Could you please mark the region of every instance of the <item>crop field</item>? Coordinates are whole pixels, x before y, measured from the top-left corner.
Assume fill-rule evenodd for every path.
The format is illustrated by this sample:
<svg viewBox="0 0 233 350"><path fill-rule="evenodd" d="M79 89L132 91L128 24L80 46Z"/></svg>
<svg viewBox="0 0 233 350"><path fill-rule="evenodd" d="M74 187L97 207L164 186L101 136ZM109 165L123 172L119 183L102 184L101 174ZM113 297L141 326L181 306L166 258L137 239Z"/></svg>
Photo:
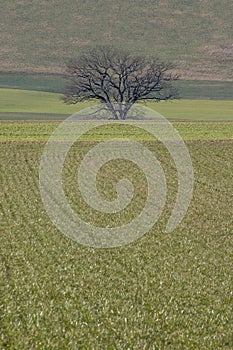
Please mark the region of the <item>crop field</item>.
<svg viewBox="0 0 233 350"><path fill-rule="evenodd" d="M233 194L233 51L232 0L143 0L108 0L62 1L15 0L1 2L0 103L0 345L1 350L233 350L233 345ZM180 77L174 84L180 98L164 102L138 102L139 107L130 122L111 120L103 124L102 115L80 113L58 140L48 146L51 135L70 116L87 108L96 107L96 99L68 106L62 99L67 82L66 65L87 50L98 46L111 45L116 49L125 49L132 55L143 55L173 65L172 71ZM157 119L146 109L139 114L144 105L164 117ZM193 193L186 212L183 205L189 198L193 178ZM179 221L173 230L167 230L172 218ZM119 76L119 86L127 86L124 75ZM98 155L92 152L109 140ZM145 69L146 80L153 73L154 69ZM76 132L82 135L68 148ZM48 150L55 153L46 158ZM181 144L176 143L177 137L182 139ZM136 79L142 91L141 80Z"/></svg>
<svg viewBox="0 0 233 350"><path fill-rule="evenodd" d="M0 156L1 162L1 249L1 281L2 287L0 348L16 350L35 349L193 349L232 349L232 285L233 281L232 264L232 237L233 177L232 173L233 155L233 123L220 121L184 122L176 121L172 124L181 134L190 153L193 165L195 180L193 197L187 213L178 228L168 234L164 230L172 209L177 188L177 176L175 167L168 153L160 143L142 132L125 135L140 142L154 153L163 166L167 181L167 202L161 217L152 229L138 241L120 248L106 249L96 249L83 246L65 236L52 224L43 207L39 189L39 163L46 142L59 121L11 121L1 122ZM105 227L109 222L125 223L140 211L146 195L143 173L118 160L102 168L98 177L98 189L105 198L112 199L115 195L115 184L125 173L134 185L135 195L132 206L119 216L107 217L90 210L82 200L75 184L79 162L87 151L100 141L122 135L123 125L100 128L97 132L91 131L72 147L65 162L63 178L66 194L73 208L84 218Z"/></svg>
<svg viewBox="0 0 233 350"><path fill-rule="evenodd" d="M49 137L59 124L59 121L5 121L1 123L0 132L0 142L46 142ZM180 122L176 121L172 123L177 130L178 130L181 136L185 140L205 140L209 141L220 140L233 140L233 122L216 122L212 121L194 122ZM102 129L98 130L98 129L93 132L89 132L82 136L82 140L88 142L109 140L115 137L120 137L122 134L116 125L112 125L111 128L107 128L103 133ZM128 135L126 131L124 137L129 137L136 141L151 141L154 137L151 135L144 135L143 132L137 130L132 134ZM153 122L144 122L148 125L153 125Z"/></svg>

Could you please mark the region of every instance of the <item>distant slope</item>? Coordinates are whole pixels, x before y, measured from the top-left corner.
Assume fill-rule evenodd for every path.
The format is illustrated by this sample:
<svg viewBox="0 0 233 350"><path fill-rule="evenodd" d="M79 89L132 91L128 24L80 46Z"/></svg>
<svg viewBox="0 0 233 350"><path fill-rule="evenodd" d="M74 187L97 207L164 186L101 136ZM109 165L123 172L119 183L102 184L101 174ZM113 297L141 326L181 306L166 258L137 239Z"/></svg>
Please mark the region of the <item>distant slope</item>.
<svg viewBox="0 0 233 350"><path fill-rule="evenodd" d="M1 71L22 71L33 72L62 73L64 68L64 62L77 54L86 46L111 43L120 46L126 47L135 52L144 52L152 54L158 54L161 58L175 62L184 79L233 80L233 29L232 25L233 7L232 0L130 0L84 0L71 0L67 2L60 0L39 1L35 0L14 0L1 2L1 56Z"/></svg>

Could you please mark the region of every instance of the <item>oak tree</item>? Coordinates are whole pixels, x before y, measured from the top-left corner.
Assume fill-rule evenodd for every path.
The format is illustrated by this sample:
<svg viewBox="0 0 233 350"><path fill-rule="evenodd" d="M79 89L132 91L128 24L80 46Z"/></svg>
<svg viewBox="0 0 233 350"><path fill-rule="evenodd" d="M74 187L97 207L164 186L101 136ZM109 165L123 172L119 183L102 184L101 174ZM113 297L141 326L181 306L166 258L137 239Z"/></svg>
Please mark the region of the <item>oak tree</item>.
<svg viewBox="0 0 233 350"><path fill-rule="evenodd" d="M174 66L169 63L163 62L154 57L148 57L144 55L134 55L124 50L111 47L99 47L91 49L76 59L71 61L67 64L67 73L69 81L65 88L65 93L63 98L66 103L74 104L78 102L95 99L104 104L110 113L113 119L126 119L130 109L136 102L152 100L157 102L163 100L171 100L178 97L177 91L173 86L173 82L178 79L178 75L174 71Z"/></svg>

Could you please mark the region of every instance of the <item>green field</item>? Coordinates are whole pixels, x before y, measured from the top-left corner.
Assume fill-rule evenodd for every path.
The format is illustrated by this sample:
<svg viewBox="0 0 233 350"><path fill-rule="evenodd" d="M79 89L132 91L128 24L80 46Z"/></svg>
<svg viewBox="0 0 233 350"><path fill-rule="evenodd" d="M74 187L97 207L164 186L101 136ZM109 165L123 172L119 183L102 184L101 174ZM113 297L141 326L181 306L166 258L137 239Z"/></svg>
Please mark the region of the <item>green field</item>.
<svg viewBox="0 0 233 350"><path fill-rule="evenodd" d="M66 105L61 100L62 95L54 93L9 89L0 89L0 120L47 120L62 119L86 107L90 106L90 103L81 103L74 105ZM155 110L170 119L193 120L233 120L233 101L201 100L177 100L179 101L155 103L148 103L147 106ZM95 103L93 100L93 106Z"/></svg>
<svg viewBox="0 0 233 350"><path fill-rule="evenodd" d="M98 44L112 44L126 48L133 52L153 54L176 64L179 71L185 79L215 80L232 81L232 61L233 57L232 38L232 0L208 0L204 1L184 0L161 0L129 1L119 0L118 2L101 0L95 1L91 0L79 1L71 0L64 6L63 0L50 0L42 4L35 0L15 0L9 2L5 2L1 8L1 21L2 25L1 36L1 71L60 73L64 73L64 63L71 58L77 56L84 47L88 47Z"/></svg>
<svg viewBox="0 0 233 350"><path fill-rule="evenodd" d="M6 73L0 72L0 88L11 89L29 90L60 93L64 93L64 87L66 83L66 79L63 75L49 74L16 73ZM222 81L194 80L180 80L175 82L175 86L176 86L182 99L225 100L233 100L233 82Z"/></svg>
<svg viewBox="0 0 233 350"><path fill-rule="evenodd" d="M111 249L96 249L84 247L61 234L50 221L43 207L39 190L39 165L45 142L58 123L54 122L7 122L1 123L1 203L2 211L1 218L3 231L1 235L1 281L2 287L0 348L13 350L38 349L171 349L225 349L232 349L232 205L233 123L221 122L173 122L184 138L192 159L195 178L193 199L184 220L176 230L169 234L163 231L173 208L177 184L176 171L167 151L156 141L148 138L142 133L133 132L133 137L154 152L163 166L167 181L167 201L163 214L155 226L141 239L127 246ZM118 224L138 212L145 198L145 187L140 173L119 161L101 169L98 179L98 190L110 199L115 196L114 183L122 174L134 180L136 196L130 210L120 216L107 218L90 211L80 198L80 194L75 186L78 165L84 154L99 141L122 133L120 124L116 126L89 133L82 141L73 146L67 158L64 169L64 183L66 194L75 210L85 217L105 226L109 220Z"/></svg>
<svg viewBox="0 0 233 350"><path fill-rule="evenodd" d="M0 126L0 142L46 142L59 124L58 121L29 121L25 122L11 121L4 121ZM184 140L233 140L233 122L173 122L173 126L177 129ZM90 142L95 141L102 141L116 137L121 137L124 129L119 131L117 123L103 131L98 129L94 133L90 132L83 136L81 140ZM140 130L136 130L132 135L126 135L123 137L129 137L136 141L144 141L146 136L146 141L150 141L154 138L152 135L145 135ZM144 122L148 125L151 125L153 130L154 124L151 122Z"/></svg>
<svg viewBox="0 0 233 350"><path fill-rule="evenodd" d="M233 350L232 324L233 246L233 195L233 51L232 0L143 0L107 0L61 1L14 0L1 2L0 103L0 291L0 349L9 350ZM65 196L74 212L83 220L94 227L121 227L140 215L148 198L147 176L132 162L118 158L103 164L96 177L96 186L101 198L109 201L116 200L119 181L126 178L132 183L134 191L131 202L121 211L107 214L90 207L83 198L77 180L80 163L87 153L95 146L104 141L119 137L136 141L152 152L160 163L166 179L166 202L161 215L153 227L141 238L128 245L104 249L83 246L60 232L48 217L40 192L40 162L46 143L59 124L69 116L87 107L96 105L96 101L67 105L62 102L65 83L65 64L88 48L105 44L127 49L133 54L152 55L174 64L181 79L173 83L182 98L171 102L149 103L145 104L168 119L183 139L191 157L194 175L193 197L186 214L177 228L172 233L166 233L165 229L175 204L179 180L175 162L164 145L143 129L143 125L150 126L151 130L164 124L145 117L140 123L141 130L135 120L129 125L121 121L98 127L89 131L73 144L66 156L62 171L62 184ZM86 179L89 190L89 177L94 171L91 165ZM80 129L88 120L78 120ZM56 183L56 178L52 172L48 176ZM144 161L153 168L145 153ZM142 229L138 225L133 235ZM55 197L54 204L60 208ZM159 201L155 198L156 207Z"/></svg>
<svg viewBox="0 0 233 350"><path fill-rule="evenodd" d="M66 81L64 75L48 74L44 74L22 73L16 73L12 72L8 73L0 72L0 88L5 88L25 90L41 91L50 92L63 93L64 87ZM231 83L226 83L226 87L230 88Z"/></svg>

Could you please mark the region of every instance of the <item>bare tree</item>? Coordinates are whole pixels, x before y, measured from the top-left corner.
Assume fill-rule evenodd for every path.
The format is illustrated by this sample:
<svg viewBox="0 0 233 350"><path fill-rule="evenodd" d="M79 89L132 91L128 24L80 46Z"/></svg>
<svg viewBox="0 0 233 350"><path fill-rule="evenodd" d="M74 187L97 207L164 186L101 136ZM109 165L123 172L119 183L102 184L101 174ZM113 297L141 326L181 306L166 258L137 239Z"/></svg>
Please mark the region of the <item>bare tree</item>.
<svg viewBox="0 0 233 350"><path fill-rule="evenodd" d="M133 104L139 101L145 101L152 100L157 101L174 99L178 97L176 90L172 86L173 81L177 80L178 76L171 72L175 69L172 64L161 62L156 58L139 55L133 55L126 51L115 49L111 47L98 47L83 54L76 60L71 61L67 66L67 71L70 82L66 87L63 100L67 103L74 104L81 101L96 99L105 105L114 119L126 119L128 113Z"/></svg>

